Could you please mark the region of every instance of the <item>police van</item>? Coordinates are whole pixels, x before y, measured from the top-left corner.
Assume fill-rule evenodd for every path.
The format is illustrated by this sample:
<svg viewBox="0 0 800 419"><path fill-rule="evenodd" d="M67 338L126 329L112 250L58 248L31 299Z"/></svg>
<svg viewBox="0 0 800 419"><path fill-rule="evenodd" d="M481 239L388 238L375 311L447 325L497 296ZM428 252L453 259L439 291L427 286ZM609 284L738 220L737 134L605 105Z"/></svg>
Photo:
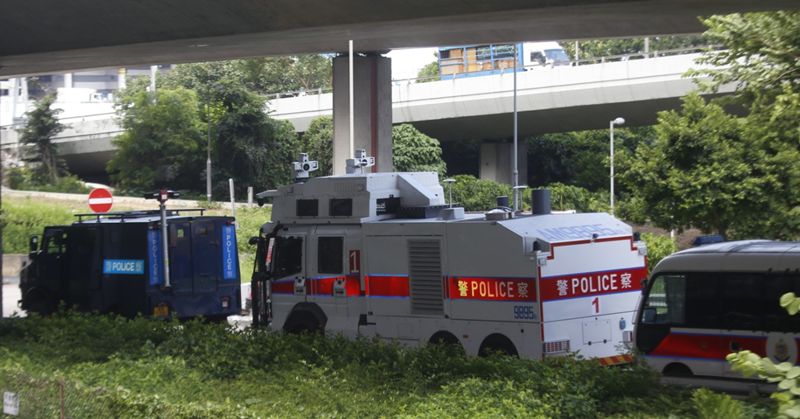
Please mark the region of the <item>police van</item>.
<svg viewBox="0 0 800 419"><path fill-rule="evenodd" d="M514 212L501 202L496 210L472 215L446 201L436 173L365 173L358 166L369 166L369 157L348 160L348 175L311 178L299 175L297 183L259 194L259 198L273 200L272 221L264 224L257 239L256 272L253 278L254 322L289 332L312 330L354 336L372 336L413 345L441 342L458 344L470 355L499 351L532 359L578 352L582 356L603 359L604 364L626 362L626 345L631 343L634 316L646 272L646 247L624 223L605 213L579 214L555 214L550 211L549 193L534 190L534 213Z"/></svg>
<svg viewBox="0 0 800 419"><path fill-rule="evenodd" d="M644 293L642 304L637 317L636 346L651 367L666 375L742 379L742 375L732 369L724 357L733 352L748 350L777 363L786 362L796 365L800 360L800 316L791 316L778 303L782 295L791 292L800 295L800 243L751 240L710 244L678 252L662 260L655 268Z"/></svg>
<svg viewBox="0 0 800 419"><path fill-rule="evenodd" d="M41 238L31 237L30 262L20 274L21 306L25 310L45 314L53 313L60 304L83 311L95 311L133 317L139 314L163 317L187 318L201 316L212 319L221 319L233 314L239 314L241 305L240 280L234 218L219 216L203 216L203 209L166 211L168 270L164 270L165 256L159 211L138 211L77 215L78 220L71 225L46 227Z"/></svg>

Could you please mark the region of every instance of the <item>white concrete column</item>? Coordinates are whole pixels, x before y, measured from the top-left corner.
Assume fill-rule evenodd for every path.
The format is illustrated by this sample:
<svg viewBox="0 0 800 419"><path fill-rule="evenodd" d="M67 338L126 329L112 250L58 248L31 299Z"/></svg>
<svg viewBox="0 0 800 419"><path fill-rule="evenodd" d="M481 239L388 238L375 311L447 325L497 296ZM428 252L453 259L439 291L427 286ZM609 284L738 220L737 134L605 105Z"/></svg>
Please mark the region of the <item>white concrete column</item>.
<svg viewBox="0 0 800 419"><path fill-rule="evenodd" d="M11 112L11 123L13 124L17 116L16 113L16 106L18 98L18 78L10 78L10 98L11 102L10 106Z"/></svg>
<svg viewBox="0 0 800 419"><path fill-rule="evenodd" d="M73 78L73 73L69 72L71 73L65 73L64 76L64 87L67 88L72 88L74 87Z"/></svg>
<svg viewBox="0 0 800 419"><path fill-rule="evenodd" d="M481 179L490 180L511 185L513 177L513 143L495 143L487 142L481 144L480 153L480 165L479 176ZM518 159L519 185L527 185L527 144L521 141L518 145Z"/></svg>
<svg viewBox="0 0 800 419"><path fill-rule="evenodd" d="M354 149L365 149L369 155L376 158L376 165L372 168L373 172L387 172L393 170L392 145L391 59L371 53L364 56L354 55ZM346 173L346 159L351 158L349 147L349 63L347 55L341 55L333 59L333 123L334 127L333 150L333 173L338 175Z"/></svg>
<svg viewBox="0 0 800 419"><path fill-rule="evenodd" d="M125 67L120 67L117 72L118 74L118 89L120 90L125 89L127 85L126 82L127 71Z"/></svg>

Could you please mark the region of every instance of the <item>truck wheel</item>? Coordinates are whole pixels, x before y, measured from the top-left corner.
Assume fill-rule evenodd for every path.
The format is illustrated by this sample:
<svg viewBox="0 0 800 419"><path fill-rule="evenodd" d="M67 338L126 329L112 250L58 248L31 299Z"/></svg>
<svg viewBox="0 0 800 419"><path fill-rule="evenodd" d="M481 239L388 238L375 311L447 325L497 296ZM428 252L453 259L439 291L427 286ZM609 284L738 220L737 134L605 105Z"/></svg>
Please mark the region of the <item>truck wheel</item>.
<svg viewBox="0 0 800 419"><path fill-rule="evenodd" d="M465 353L464 349L457 337L451 333L446 331L439 331L432 336L429 341L429 345L438 345L445 346L448 350L452 350L457 352L461 354Z"/></svg>
<svg viewBox="0 0 800 419"><path fill-rule="evenodd" d="M498 353L508 356L518 356L518 353L513 343L505 336L501 334L491 334L483 342L480 347L478 355L482 357Z"/></svg>
<svg viewBox="0 0 800 419"><path fill-rule="evenodd" d="M48 301L46 297L42 292L38 291L30 291L23 300L23 304L27 311L37 313L43 316L45 316L53 313L54 308Z"/></svg>
<svg viewBox="0 0 800 419"><path fill-rule="evenodd" d="M324 329L312 314L306 311L297 311L292 313L284 325L284 331L288 333L293 333L297 334L304 333L323 333Z"/></svg>
<svg viewBox="0 0 800 419"><path fill-rule="evenodd" d="M666 366L662 371L662 375L666 376L679 377L690 377L694 375L690 368L684 364L680 363L671 363Z"/></svg>

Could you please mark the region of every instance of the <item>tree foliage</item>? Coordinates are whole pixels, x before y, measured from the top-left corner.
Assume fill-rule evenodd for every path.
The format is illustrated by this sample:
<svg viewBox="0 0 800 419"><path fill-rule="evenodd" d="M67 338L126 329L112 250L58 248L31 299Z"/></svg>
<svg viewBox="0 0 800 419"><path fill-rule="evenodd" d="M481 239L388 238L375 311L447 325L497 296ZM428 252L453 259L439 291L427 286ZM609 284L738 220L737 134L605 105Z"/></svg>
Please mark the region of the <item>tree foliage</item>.
<svg viewBox="0 0 800 419"><path fill-rule="evenodd" d="M169 87L182 86L197 91L203 103L217 91L231 87L231 82L235 86L258 94L277 93L304 90L309 90L331 86L332 66L330 58L322 55L303 55L299 56L265 57L236 60L177 65L172 71L164 76L163 85Z"/></svg>
<svg viewBox="0 0 800 419"><path fill-rule="evenodd" d="M442 158L442 151L438 140L424 134L409 124L402 124L393 127L392 133L393 149L393 162L396 171L404 172L421 171L428 171L437 172L441 178L446 172L446 166Z"/></svg>
<svg viewBox="0 0 800 419"><path fill-rule="evenodd" d="M264 112L264 102L262 98L242 89L225 91L215 100L224 107L225 112L216 129L217 136L212 145L212 158L215 162L214 171L214 192L217 196L224 195L228 191L227 178L234 178L237 193L242 195L248 186L253 186L257 189L271 189L291 181L291 168L289 163L298 155L298 145L297 136L290 122L270 119Z"/></svg>
<svg viewBox="0 0 800 419"><path fill-rule="evenodd" d="M581 60L598 58L621 55L639 54L645 52L645 42L643 37L638 37L634 38L612 38L599 40L579 41L579 57ZM660 51L705 45L709 42L701 36L694 34L688 35L674 35L649 37L649 44L650 51ZM571 57L575 57L575 46L574 42L561 42L562 46Z"/></svg>
<svg viewBox="0 0 800 419"><path fill-rule="evenodd" d="M122 189L139 192L165 187L176 189L198 189L203 184L200 176L205 158L205 138L204 133L205 125L200 119L197 112L198 106L197 95L192 91L182 88L172 89L159 89L155 96L141 89L123 96L128 101L122 102L120 107L121 125L125 131L113 141L118 150L109 163L108 168L113 182Z"/></svg>
<svg viewBox="0 0 800 419"><path fill-rule="evenodd" d="M302 142L303 146L301 151L309 154L309 158L318 161L318 170L311 175L317 176L327 176L333 174L333 155L332 151L333 133L333 119L329 116L322 116L313 120L308 129L302 136Z"/></svg>
<svg viewBox="0 0 800 419"><path fill-rule="evenodd" d="M528 184L534 186L547 185L553 183L561 183L577 186L592 191L609 190L609 129L602 129L540 135L526 139L528 150ZM655 135L654 131L648 127L640 128L619 128L615 130L615 163L619 168L639 144L649 144L653 142ZM626 192L625 185L618 184L617 194Z"/></svg>
<svg viewBox="0 0 800 419"><path fill-rule="evenodd" d="M420 69L417 74L417 83L422 83L436 81L440 80L439 67L438 61L433 61Z"/></svg>
<svg viewBox="0 0 800 419"><path fill-rule="evenodd" d="M726 236L731 230L740 234L747 234L749 227L762 211L761 203L765 202L764 187L769 181L756 167L757 153L743 141L741 120L726 113L719 105L708 103L696 93L683 98L682 111L660 112L656 129L657 138L653 145L641 145L621 176L642 199L644 210L655 224L667 229L697 227L706 232L716 232Z"/></svg>
<svg viewBox="0 0 800 419"><path fill-rule="evenodd" d="M800 168L796 163L800 158L800 133L796 122L800 117L800 75L795 62L800 53L800 12L777 12L714 16L704 21L709 28L704 37L712 43L721 45L723 49L706 52L700 62L709 66L690 73L709 77L700 87L713 92L725 83L735 83L737 91L732 100L748 111L744 118L729 116L716 104L705 105L696 97L686 98L682 113L664 113L659 120L659 144L650 149L644 148L631 163L635 169L628 179L629 186L639 185L644 211L650 218L665 227L684 227L694 225L708 231L715 230L723 234L730 229L735 237L796 239L800 234Z"/></svg>
<svg viewBox="0 0 800 419"><path fill-rule="evenodd" d="M58 157L57 145L53 143L53 139L56 135L64 130L64 126L58 120L57 116L62 110L51 108L56 98L54 95L49 95L36 102L34 109L26 113L27 124L18 131L21 144L32 146L33 154L26 157L26 161L39 162L38 167L34 170L38 182L56 184L60 175L66 172L63 164Z"/></svg>

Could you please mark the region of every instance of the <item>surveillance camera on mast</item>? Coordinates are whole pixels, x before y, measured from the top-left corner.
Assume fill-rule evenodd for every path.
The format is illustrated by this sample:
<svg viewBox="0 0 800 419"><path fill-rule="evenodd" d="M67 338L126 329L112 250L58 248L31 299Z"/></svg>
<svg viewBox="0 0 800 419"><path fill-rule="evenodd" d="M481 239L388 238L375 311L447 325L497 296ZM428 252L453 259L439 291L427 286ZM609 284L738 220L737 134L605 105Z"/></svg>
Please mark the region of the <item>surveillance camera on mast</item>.
<svg viewBox="0 0 800 419"><path fill-rule="evenodd" d="M355 151L355 155L353 159L346 159L346 170L347 174L355 174L357 169L363 174L365 168L371 167L375 165L375 158L371 156L367 156L366 149L359 149Z"/></svg>
<svg viewBox="0 0 800 419"><path fill-rule="evenodd" d="M306 181L309 177L311 172L318 170L318 161L309 161L307 153L301 153L300 157L298 162L293 162L293 169L295 174L294 178L296 183L302 183Z"/></svg>

